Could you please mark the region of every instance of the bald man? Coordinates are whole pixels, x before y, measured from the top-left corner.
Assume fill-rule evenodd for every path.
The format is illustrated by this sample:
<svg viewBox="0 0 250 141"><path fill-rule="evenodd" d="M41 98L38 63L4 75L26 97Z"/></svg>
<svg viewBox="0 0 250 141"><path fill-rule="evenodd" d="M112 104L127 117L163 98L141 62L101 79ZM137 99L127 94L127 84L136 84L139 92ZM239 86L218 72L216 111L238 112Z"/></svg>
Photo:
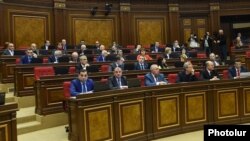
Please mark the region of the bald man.
<svg viewBox="0 0 250 141"><path fill-rule="evenodd" d="M220 77L218 73L214 68L214 63L211 61L206 61L206 66L205 71L204 69L201 73L201 79L204 80L211 80L209 81L216 80L220 80Z"/></svg>

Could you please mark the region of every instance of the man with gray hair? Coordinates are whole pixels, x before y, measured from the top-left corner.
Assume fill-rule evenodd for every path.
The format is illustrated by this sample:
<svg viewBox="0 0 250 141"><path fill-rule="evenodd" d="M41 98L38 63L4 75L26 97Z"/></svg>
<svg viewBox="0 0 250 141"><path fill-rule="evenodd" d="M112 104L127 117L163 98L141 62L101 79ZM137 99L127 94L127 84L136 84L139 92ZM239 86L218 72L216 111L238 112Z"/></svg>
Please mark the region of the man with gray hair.
<svg viewBox="0 0 250 141"><path fill-rule="evenodd" d="M62 51L60 50L55 50L54 55L49 57L48 62L51 63L58 63L58 58L61 57L62 57Z"/></svg>
<svg viewBox="0 0 250 141"><path fill-rule="evenodd" d="M185 62L183 66L184 70L185 71L183 71L178 74L177 83L182 82L187 82L196 81L199 79L195 76L195 72L193 66L191 62Z"/></svg>
<svg viewBox="0 0 250 141"><path fill-rule="evenodd" d="M150 86L163 85L167 84L167 80L165 78L164 74L160 73L159 68L157 64L152 64L150 68L150 71L152 71L148 73L144 76L145 82L145 86Z"/></svg>
<svg viewBox="0 0 250 141"><path fill-rule="evenodd" d="M219 66L220 64L220 62L216 60L216 55L213 53L212 52L209 56L210 62L211 60L214 64L214 66Z"/></svg>

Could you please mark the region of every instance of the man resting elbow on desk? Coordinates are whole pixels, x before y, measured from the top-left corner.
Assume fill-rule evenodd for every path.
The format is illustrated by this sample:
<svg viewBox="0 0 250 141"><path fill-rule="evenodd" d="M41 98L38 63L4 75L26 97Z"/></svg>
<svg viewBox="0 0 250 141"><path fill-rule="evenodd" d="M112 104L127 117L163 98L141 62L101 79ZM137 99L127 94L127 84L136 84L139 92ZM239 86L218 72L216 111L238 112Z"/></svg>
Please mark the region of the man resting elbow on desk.
<svg viewBox="0 0 250 141"><path fill-rule="evenodd" d="M120 67L116 67L113 72L114 74L113 76L109 77L109 83L108 81L109 85L109 88L112 89L127 89L128 87L127 80L125 76L122 76L122 69Z"/></svg>
<svg viewBox="0 0 250 141"><path fill-rule="evenodd" d="M152 72L150 72L144 76L145 80L145 86L150 86L163 85L167 84L167 80L165 78L164 74L160 73L158 65L154 64L152 64L150 68L150 71Z"/></svg>
<svg viewBox="0 0 250 141"><path fill-rule="evenodd" d="M70 90L71 96L75 96L80 94L84 94L91 93L93 92L94 86L93 80L88 78L88 75L86 70L81 70L78 75L78 78L75 79L71 81Z"/></svg>

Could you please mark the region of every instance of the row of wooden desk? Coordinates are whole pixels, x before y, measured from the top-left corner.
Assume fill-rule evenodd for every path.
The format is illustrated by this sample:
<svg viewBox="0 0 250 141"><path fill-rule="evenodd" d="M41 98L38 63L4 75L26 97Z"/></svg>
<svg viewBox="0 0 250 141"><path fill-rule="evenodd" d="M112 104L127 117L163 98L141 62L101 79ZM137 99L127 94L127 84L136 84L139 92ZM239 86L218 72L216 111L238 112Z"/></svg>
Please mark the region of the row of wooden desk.
<svg viewBox="0 0 250 141"><path fill-rule="evenodd" d="M42 115L52 114L55 113L62 112L64 111L62 101L63 103L64 97L63 92L63 88L62 86L64 81L70 81L77 77L77 75L63 75L63 77L53 76L48 76L40 77L40 80L35 81L34 91L35 95L36 103L36 113ZM122 74L128 78L128 79L133 78L137 78L138 75L145 75L150 70L145 70L143 71L131 71L125 72ZM89 77L100 82L101 78L107 78L113 73L93 73L95 74L90 74ZM165 69L160 71L167 76L167 74L172 73L176 73L180 72L183 68L178 68L174 69ZM222 75L222 70L228 69L228 66L221 66L217 68ZM198 67L194 69L197 71L200 71L204 68L202 67Z"/></svg>
<svg viewBox="0 0 250 141"><path fill-rule="evenodd" d="M17 133L16 112L18 109L17 103L7 103L4 105L0 105L0 141L17 141Z"/></svg>
<svg viewBox="0 0 250 141"><path fill-rule="evenodd" d="M129 90L118 90L102 92L85 95L80 95L75 99L69 99L69 122L70 128L69 137L71 141L88 141L99 140L122 141L128 140L133 141L148 141L154 139L196 130L202 130L204 124L238 124L250 122L250 78L245 79L210 81L174 84L170 85L128 89Z"/></svg>

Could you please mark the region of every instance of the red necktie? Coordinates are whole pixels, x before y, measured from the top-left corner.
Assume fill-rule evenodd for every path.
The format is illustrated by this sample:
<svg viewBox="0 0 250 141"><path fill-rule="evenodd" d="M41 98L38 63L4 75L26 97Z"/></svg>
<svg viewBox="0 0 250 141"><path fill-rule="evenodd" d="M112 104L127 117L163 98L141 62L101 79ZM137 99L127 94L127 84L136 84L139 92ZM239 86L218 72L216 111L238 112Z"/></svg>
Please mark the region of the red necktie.
<svg viewBox="0 0 250 141"><path fill-rule="evenodd" d="M240 76L240 71L241 70L237 69L237 76Z"/></svg>

